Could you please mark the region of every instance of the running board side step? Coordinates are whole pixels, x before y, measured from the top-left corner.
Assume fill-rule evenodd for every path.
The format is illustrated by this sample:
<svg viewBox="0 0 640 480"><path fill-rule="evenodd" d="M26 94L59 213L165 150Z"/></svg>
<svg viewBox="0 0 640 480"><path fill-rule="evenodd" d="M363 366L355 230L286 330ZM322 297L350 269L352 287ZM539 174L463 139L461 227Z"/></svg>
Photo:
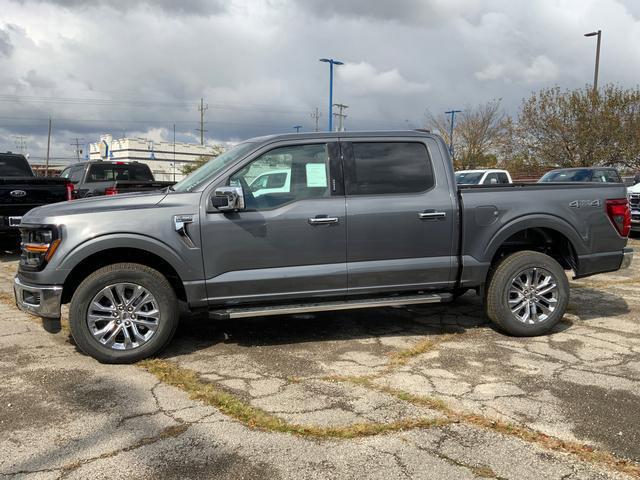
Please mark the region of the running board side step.
<svg viewBox="0 0 640 480"><path fill-rule="evenodd" d="M326 302L291 304L262 307L240 307L216 310L209 311L210 317L216 319L227 319L277 315L296 314L314 312L366 308L385 307L407 305L450 302L453 299L453 295L449 293L443 293L439 294L423 294L407 296L398 296L348 300L333 302Z"/></svg>

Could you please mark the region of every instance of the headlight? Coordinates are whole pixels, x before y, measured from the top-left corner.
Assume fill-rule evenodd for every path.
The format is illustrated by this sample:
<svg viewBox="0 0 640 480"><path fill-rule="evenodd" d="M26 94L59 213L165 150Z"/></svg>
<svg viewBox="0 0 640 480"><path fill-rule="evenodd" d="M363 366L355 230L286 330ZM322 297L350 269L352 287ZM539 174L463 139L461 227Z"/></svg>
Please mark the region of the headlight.
<svg viewBox="0 0 640 480"><path fill-rule="evenodd" d="M20 268L32 271L38 271L43 269L54 254L61 241L58 227L54 226L33 226L35 227L20 228L22 251L20 261Z"/></svg>

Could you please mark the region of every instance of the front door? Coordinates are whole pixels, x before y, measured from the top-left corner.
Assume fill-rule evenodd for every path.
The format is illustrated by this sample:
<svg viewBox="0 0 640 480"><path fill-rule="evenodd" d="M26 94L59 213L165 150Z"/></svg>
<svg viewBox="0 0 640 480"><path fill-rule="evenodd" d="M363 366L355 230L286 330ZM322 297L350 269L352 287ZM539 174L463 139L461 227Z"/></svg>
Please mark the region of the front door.
<svg viewBox="0 0 640 480"><path fill-rule="evenodd" d="M343 143L347 208L347 261L349 293L375 293L381 291L409 291L447 288L453 284L454 246L453 238L454 232L455 212L451 186L445 180L447 176L436 142L430 139L385 140L355 139ZM429 148L435 149L434 161L429 153Z"/></svg>
<svg viewBox="0 0 640 480"><path fill-rule="evenodd" d="M213 304L232 304L250 302L294 300L299 297L324 297L329 295L346 293L346 239L345 206L341 177L333 174L340 171L338 145L334 143L280 145L258 154L223 181L223 184L243 187L246 209L232 213L221 213L208 205L202 224L202 242L209 301ZM277 178L274 188L263 188L260 178L265 176Z"/></svg>

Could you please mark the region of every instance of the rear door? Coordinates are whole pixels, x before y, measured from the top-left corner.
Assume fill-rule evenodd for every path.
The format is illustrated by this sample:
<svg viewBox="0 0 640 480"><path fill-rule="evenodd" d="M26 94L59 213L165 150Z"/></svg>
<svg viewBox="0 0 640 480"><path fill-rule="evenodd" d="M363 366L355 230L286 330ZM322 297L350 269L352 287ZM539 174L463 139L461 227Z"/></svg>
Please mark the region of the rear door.
<svg viewBox="0 0 640 480"><path fill-rule="evenodd" d="M431 139L414 138L404 139L369 139L365 138L342 141L347 207L347 265L349 293L374 293L380 291L404 291L445 288L453 285L454 226L457 221L453 188L449 183L447 174L437 143Z"/></svg>

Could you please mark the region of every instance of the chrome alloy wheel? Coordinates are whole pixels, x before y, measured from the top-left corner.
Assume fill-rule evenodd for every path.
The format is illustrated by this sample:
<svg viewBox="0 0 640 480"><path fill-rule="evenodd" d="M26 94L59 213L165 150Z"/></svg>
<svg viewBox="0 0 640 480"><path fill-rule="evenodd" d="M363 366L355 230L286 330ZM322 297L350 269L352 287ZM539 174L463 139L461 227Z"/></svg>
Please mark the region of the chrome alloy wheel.
<svg viewBox="0 0 640 480"><path fill-rule="evenodd" d="M527 324L541 323L548 319L557 307L559 290L557 281L553 274L546 269L533 267L523 270L513 278L508 289L507 296L508 305L514 316L521 322Z"/></svg>
<svg viewBox="0 0 640 480"><path fill-rule="evenodd" d="M115 350L129 350L137 348L148 342L158 329L161 313L156 300L152 294L142 286L132 283L117 283L106 287L99 291L90 302L87 314L87 324L92 335L100 344Z"/></svg>

